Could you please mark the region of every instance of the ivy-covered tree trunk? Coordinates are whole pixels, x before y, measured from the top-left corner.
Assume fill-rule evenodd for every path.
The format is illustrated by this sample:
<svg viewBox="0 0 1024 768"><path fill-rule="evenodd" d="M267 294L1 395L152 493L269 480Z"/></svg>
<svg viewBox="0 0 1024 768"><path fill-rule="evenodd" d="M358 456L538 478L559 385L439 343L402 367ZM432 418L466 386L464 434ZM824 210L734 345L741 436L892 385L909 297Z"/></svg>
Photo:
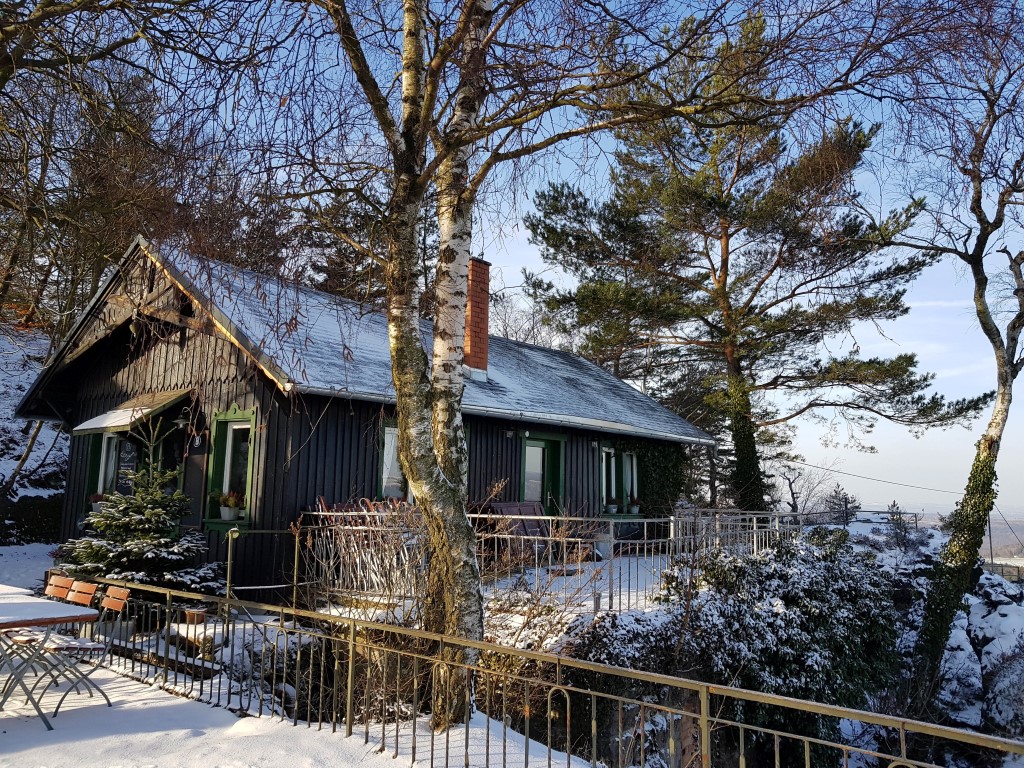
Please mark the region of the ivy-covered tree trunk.
<svg viewBox="0 0 1024 768"><path fill-rule="evenodd" d="M736 350L731 346L726 346L727 371L727 410L735 460L732 482L738 508L747 511L765 511L767 491L761 469L756 442L756 426L753 421L751 400L747 384L742 372Z"/></svg>
<svg viewBox="0 0 1024 768"><path fill-rule="evenodd" d="M972 575L977 563L996 495L996 464L1012 398L1012 379L1000 375L1000 385L991 417L984 435L978 442L975 457L963 496L947 522L950 536L934 569L916 652L916 678L920 687L916 692L915 714L922 715L927 709L940 682L941 663L953 621L964 600L964 596L972 590Z"/></svg>
<svg viewBox="0 0 1024 768"><path fill-rule="evenodd" d="M735 456L735 467L733 477L733 482L738 508L747 511L765 511L767 493L757 451L755 436L756 429L751 416L750 399L743 383L730 380L730 400L733 407L730 413L730 427Z"/></svg>

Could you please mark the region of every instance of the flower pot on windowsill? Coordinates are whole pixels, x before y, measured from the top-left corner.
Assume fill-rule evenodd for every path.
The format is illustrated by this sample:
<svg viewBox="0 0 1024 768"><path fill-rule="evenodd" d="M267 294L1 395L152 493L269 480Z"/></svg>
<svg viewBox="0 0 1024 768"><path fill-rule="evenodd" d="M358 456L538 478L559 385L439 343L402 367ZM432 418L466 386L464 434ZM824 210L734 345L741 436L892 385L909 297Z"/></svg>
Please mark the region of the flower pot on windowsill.
<svg viewBox="0 0 1024 768"><path fill-rule="evenodd" d="M619 509L619 505L615 504L605 504L605 514L612 515L617 514Z"/></svg>
<svg viewBox="0 0 1024 768"><path fill-rule="evenodd" d="M638 515L640 511L640 507L639 504L631 504L628 508L628 513L632 515Z"/></svg>
<svg viewBox="0 0 1024 768"><path fill-rule="evenodd" d="M240 511L238 507L220 506L220 516L221 520L230 521L237 520L240 515Z"/></svg>
<svg viewBox="0 0 1024 768"><path fill-rule="evenodd" d="M103 502L90 502L92 514L98 514L101 510Z"/></svg>

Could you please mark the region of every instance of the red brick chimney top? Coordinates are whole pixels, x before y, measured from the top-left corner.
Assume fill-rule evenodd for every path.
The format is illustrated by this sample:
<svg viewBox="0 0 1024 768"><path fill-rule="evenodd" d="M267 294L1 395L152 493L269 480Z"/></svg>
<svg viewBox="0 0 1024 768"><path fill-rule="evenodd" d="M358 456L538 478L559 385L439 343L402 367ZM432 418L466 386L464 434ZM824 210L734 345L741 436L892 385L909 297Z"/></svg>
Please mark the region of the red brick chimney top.
<svg viewBox="0 0 1024 768"><path fill-rule="evenodd" d="M464 350L464 362L468 367L483 371L487 371L488 359L489 288L489 274L490 262L475 257L470 259L469 265Z"/></svg>

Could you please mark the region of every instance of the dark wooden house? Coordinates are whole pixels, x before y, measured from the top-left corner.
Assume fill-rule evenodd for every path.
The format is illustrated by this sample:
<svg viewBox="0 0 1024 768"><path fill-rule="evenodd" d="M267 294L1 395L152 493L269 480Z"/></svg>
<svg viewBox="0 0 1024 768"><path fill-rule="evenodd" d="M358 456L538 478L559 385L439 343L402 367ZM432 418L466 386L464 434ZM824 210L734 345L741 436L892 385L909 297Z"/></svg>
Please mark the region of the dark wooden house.
<svg viewBox="0 0 1024 768"><path fill-rule="evenodd" d="M139 238L105 282L18 406L19 417L61 421L73 434L62 532L65 538L76 536L93 494L108 492L122 482L119 471L136 467L147 440L155 442L161 463L181 468L180 487L192 500L190 523L210 532L213 559L223 559L221 534L236 523L244 530L283 530L320 497L336 502L366 497L398 496L405 493L397 457L393 411L394 396L384 316L317 291L234 267L155 249ZM464 406L469 446L469 498L482 501L497 484L503 501L539 501L552 513L597 515L611 496L643 495L643 468L629 446L714 445L708 435L592 363L570 354L486 335L488 264L473 260L467 328L467 377ZM242 543L252 564L278 562L288 537L252 536ZM217 496L228 491L242 498L243 516L236 522L222 522Z"/></svg>

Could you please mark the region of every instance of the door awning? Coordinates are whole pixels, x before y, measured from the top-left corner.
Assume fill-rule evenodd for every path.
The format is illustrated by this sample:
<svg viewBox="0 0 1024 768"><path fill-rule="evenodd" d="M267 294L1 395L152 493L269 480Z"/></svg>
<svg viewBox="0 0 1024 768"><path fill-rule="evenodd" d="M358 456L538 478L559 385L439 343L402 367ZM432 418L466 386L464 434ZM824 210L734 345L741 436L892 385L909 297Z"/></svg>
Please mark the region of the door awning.
<svg viewBox="0 0 1024 768"><path fill-rule="evenodd" d="M190 395L192 389L182 389L143 395L133 398L119 405L115 408L78 425L72 431L74 435L96 433L129 431L138 423L155 415Z"/></svg>

